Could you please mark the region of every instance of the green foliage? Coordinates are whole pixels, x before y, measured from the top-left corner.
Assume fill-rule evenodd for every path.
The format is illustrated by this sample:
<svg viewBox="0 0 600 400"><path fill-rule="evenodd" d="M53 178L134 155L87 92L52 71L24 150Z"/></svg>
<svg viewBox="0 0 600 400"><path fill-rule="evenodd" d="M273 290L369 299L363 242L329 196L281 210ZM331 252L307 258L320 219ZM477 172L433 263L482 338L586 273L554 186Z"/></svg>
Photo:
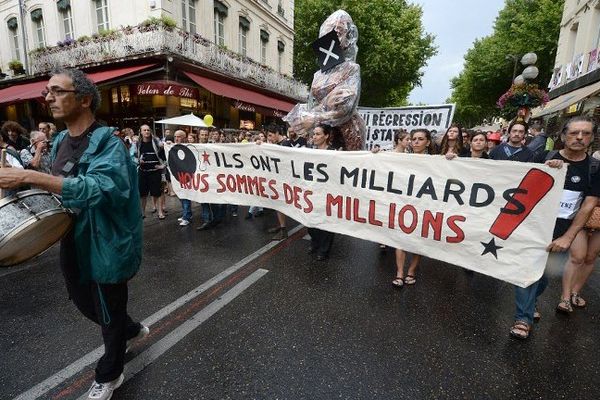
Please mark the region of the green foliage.
<svg viewBox="0 0 600 400"><path fill-rule="evenodd" d="M81 35L77 40L77 42L82 43L83 43L87 42L91 40L91 37L86 35Z"/></svg>
<svg viewBox="0 0 600 400"><path fill-rule="evenodd" d="M8 63L9 69L10 69L16 72L16 71L20 71L23 70L23 64L18 60L12 60Z"/></svg>
<svg viewBox="0 0 600 400"><path fill-rule="evenodd" d="M357 60L361 67L362 90L360 104L367 106L395 106L404 105L411 90L421 83L422 74L420 70L436 52L433 35L425 33L421 22L422 10L420 6L409 4L403 0L373 0L367 1L345 0L295 0L295 26L294 65L295 77L310 85L313 75L318 68L311 44L318 36L319 27L329 14L338 9L344 9L350 14L358 28L359 36L358 44L359 48Z"/></svg>
<svg viewBox="0 0 600 400"><path fill-rule="evenodd" d="M165 15L161 15L160 17L151 17L143 21L140 25L144 27L158 26L162 27L167 30L171 30L176 27L177 23L174 19L170 17Z"/></svg>
<svg viewBox="0 0 600 400"><path fill-rule="evenodd" d="M500 114L496 104L497 100L511 86L515 59L509 55L516 55L519 60L522 55L529 52L535 52L539 58L536 64L540 72L536 80L543 88L550 81L556 53L564 0L506 0L505 6L500 12L494 24L494 32L489 36L476 40L465 56L464 70L451 81L453 91L450 101L457 104L454 120L466 126L472 126L484 120ZM517 75L524 68L518 62Z"/></svg>

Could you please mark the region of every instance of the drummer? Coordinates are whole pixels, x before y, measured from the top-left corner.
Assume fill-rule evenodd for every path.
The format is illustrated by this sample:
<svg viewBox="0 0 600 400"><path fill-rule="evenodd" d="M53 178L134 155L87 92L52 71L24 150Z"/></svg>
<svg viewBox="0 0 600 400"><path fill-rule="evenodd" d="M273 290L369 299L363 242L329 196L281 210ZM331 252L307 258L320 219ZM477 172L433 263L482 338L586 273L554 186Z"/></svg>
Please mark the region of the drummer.
<svg viewBox="0 0 600 400"><path fill-rule="evenodd" d="M42 93L54 118L64 122L67 129L57 135L53 142L51 156L52 162L51 175L30 169L0 168L0 188L12 189L28 185L61 195L64 207L77 210L74 228L61 242L60 262L69 296L83 315L100 326L105 350L95 369L95 381L89 392L89 399L107 399L123 382L124 358L128 341L144 338L149 332L148 328L132 320L127 313L128 281L139 269L142 251L142 222L136 169L121 141L112 134L113 129L102 126L95 121L94 113L99 107L101 98L96 86L82 71L74 69L59 69L54 72Z"/></svg>

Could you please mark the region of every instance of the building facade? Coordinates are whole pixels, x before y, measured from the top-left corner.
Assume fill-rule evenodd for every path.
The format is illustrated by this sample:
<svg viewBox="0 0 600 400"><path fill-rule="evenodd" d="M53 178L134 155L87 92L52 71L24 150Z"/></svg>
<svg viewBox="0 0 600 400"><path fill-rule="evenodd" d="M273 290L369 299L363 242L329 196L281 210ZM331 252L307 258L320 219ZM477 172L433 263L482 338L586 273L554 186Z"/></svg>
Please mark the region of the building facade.
<svg viewBox="0 0 600 400"><path fill-rule="evenodd" d="M34 89L46 79L51 69L58 66L83 68L102 89L103 103L99 116L114 125L135 127L142 123L191 111L200 114L212 113L220 127L237 127L243 123L258 126L273 118L279 118L307 94L306 86L293 79L293 0L0 0L0 34L3 39L0 48L0 65L5 76L0 82L0 119L15 119L26 123L48 115L43 102Z"/></svg>
<svg viewBox="0 0 600 400"><path fill-rule="evenodd" d="M549 130L556 132L566 118L576 115L586 114L600 119L600 64L600 0L566 0L562 17L556 58L552 78L548 85L550 101L542 108L535 109L532 114L533 118L542 117L549 123Z"/></svg>

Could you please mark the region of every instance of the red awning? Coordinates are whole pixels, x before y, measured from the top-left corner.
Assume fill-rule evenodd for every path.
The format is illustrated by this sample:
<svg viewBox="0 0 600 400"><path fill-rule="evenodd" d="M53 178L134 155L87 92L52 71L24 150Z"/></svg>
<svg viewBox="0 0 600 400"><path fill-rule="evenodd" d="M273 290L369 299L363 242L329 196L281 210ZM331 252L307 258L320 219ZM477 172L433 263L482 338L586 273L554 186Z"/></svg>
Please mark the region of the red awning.
<svg viewBox="0 0 600 400"><path fill-rule="evenodd" d="M187 76L199 85L211 92L218 95L272 109L289 112L293 108L295 104L281 100L272 98L267 96L247 89L241 88L225 83L221 82L192 73L188 72L184 72Z"/></svg>
<svg viewBox="0 0 600 400"><path fill-rule="evenodd" d="M12 103L37 98L42 98L41 91L46 87L48 80L46 79L42 81L25 83L12 86L2 89L0 89L0 104ZM100 83L154 66L156 64L148 64L144 65L119 68L110 70L91 73L87 74L90 79L96 83Z"/></svg>

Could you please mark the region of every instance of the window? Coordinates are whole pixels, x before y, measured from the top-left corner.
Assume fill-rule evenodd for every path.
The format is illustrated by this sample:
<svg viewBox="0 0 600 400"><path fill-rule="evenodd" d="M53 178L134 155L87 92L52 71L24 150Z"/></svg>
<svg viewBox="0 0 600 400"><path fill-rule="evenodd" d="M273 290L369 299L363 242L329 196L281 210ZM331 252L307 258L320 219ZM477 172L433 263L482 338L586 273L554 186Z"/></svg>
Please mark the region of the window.
<svg viewBox="0 0 600 400"><path fill-rule="evenodd" d="M182 24L184 29L191 33L196 33L196 11L195 4L196 0L182 0Z"/></svg>
<svg viewBox="0 0 600 400"><path fill-rule="evenodd" d="M19 32L17 19L14 17L7 21L7 22L12 50L12 55L13 59L20 61L21 57L20 57Z"/></svg>
<svg viewBox="0 0 600 400"><path fill-rule="evenodd" d="M42 11L41 9L36 9L31 12L31 18L33 22L34 37L35 43L35 48L45 47L46 43L45 34L45 28Z"/></svg>
<svg viewBox="0 0 600 400"><path fill-rule="evenodd" d="M228 10L227 6L218 0L214 0L214 40L215 44L222 46L225 44L224 35L224 21L227 16Z"/></svg>
<svg viewBox="0 0 600 400"><path fill-rule="evenodd" d="M269 39L269 33L264 30L260 30L261 48L261 55L260 62L265 65L267 64L267 46Z"/></svg>
<svg viewBox="0 0 600 400"><path fill-rule="evenodd" d="M280 41L278 41L278 72L281 73L282 73L283 65L283 57L285 49L285 45L284 42Z"/></svg>
<svg viewBox="0 0 600 400"><path fill-rule="evenodd" d="M65 38L74 39L74 34L72 14L71 8L69 0L60 0L57 4L58 9L60 18L62 21L62 26L63 34Z"/></svg>
<svg viewBox="0 0 600 400"><path fill-rule="evenodd" d="M95 0L96 22L97 33L98 32L109 29L108 6L108 0Z"/></svg>
<svg viewBox="0 0 600 400"><path fill-rule="evenodd" d="M250 25L250 21L246 18L241 16L239 22L239 53L244 56L248 55L247 54L247 37Z"/></svg>

